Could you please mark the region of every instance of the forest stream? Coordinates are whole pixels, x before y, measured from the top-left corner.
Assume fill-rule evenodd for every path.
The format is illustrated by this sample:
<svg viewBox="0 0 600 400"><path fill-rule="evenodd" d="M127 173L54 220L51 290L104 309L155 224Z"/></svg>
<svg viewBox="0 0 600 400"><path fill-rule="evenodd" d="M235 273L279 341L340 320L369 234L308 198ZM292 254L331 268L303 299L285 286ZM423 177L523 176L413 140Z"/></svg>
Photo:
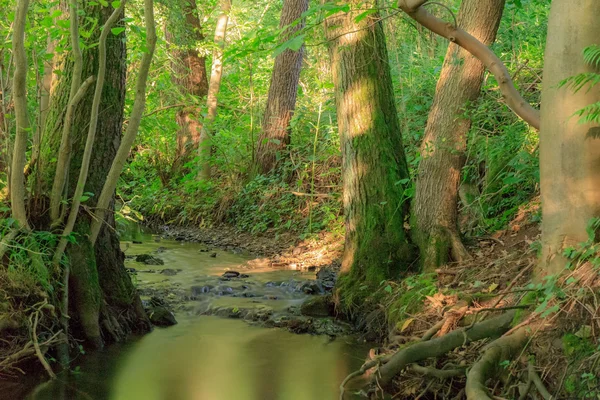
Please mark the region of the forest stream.
<svg viewBox="0 0 600 400"><path fill-rule="evenodd" d="M145 234L134 242L121 242L127 256L126 264L139 288L145 305L160 294L177 319L177 324L169 327L158 327L145 336L83 355L73 364L74 372L67 378L39 385L23 397L24 387L6 388L12 399L24 398L35 400L77 399L112 400L193 400L269 400L331 400L339 398L339 385L345 376L362 364L368 349L350 336L295 334L281 328L269 328L264 325L277 325L277 320L294 318L291 312L310 296L292 288L315 277L315 272L304 272L249 264L251 256L215 249L209 249L203 244L164 240ZM238 313L251 309L270 315L270 319L253 324L223 312ZM149 265L136 261L139 254L147 254L164 261L164 265ZM228 280L223 274L228 271L241 271L241 278Z"/></svg>

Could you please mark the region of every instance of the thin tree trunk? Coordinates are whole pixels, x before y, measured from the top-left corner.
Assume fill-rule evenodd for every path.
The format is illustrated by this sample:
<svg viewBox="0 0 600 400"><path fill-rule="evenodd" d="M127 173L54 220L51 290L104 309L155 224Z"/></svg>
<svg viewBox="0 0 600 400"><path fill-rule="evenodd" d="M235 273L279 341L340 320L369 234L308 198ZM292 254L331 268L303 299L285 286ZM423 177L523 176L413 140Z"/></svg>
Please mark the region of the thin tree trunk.
<svg viewBox="0 0 600 400"><path fill-rule="evenodd" d="M349 284L378 283L405 270L413 259L403 226L405 213L403 202L404 185L400 183L409 177L394 99L392 83L383 29L378 13L373 13L358 22L354 18L361 12L340 13L327 19L325 27L329 43L336 98L337 117L342 151L343 199L346 233L341 273L346 274ZM360 1L353 1L351 7L365 9Z"/></svg>
<svg viewBox="0 0 600 400"><path fill-rule="evenodd" d="M139 73L136 85L136 93L133 107L126 131L110 169L98 200L96 215L91 225L90 234L90 242L94 245L101 229L104 225L105 213L112 201L118 180L131 149L137 135L145 107L146 99L146 88L149 72L153 57L157 39L155 27L153 4L153 0L145 0L146 46L147 50L142 59Z"/></svg>
<svg viewBox="0 0 600 400"><path fill-rule="evenodd" d="M174 84L178 85L182 94L199 98L205 97L208 92L208 81L206 67L206 57L198 51L198 45L204 38L196 4L196 0L180 0L178 6L170 9L168 24L166 31L166 37L173 54L174 60L172 64ZM174 171L178 170L182 164L188 160L191 153L197 151L201 128L200 117L197 112L197 108L193 106L187 106L177 112L176 119L179 129L177 133L177 150Z"/></svg>
<svg viewBox="0 0 600 400"><path fill-rule="evenodd" d="M461 172L465 162L465 154L468 133L471 126L471 120L465 116L466 107L478 98L485 70L483 63L456 44L450 42L437 86L434 100L429 116L420 152L422 158L419 165L415 196L412 203L413 238L420 248L421 263L424 270L429 272L448 261L450 254L453 260L460 261L470 256L461 242L457 219L458 192L461 178ZM487 46L491 45L495 39L504 7L504 0L462 0L458 18L459 26Z"/></svg>
<svg viewBox="0 0 600 400"><path fill-rule="evenodd" d="M77 12L77 2L71 0L69 13L70 19L71 52L74 61L73 72L69 97L63 128L59 153L57 159L57 164L54 181L51 191L50 200L50 213L51 223L55 226L60 223L61 207L63 193L68 171L71 149L71 138L72 134L71 130L75 105L74 101L81 86L82 77L83 61L82 55L79 43L79 16ZM44 121L46 118L49 110L44 110ZM50 71L50 81L52 75L52 71ZM100 86L104 83L99 82ZM46 70L44 78L46 79ZM49 102L47 102L46 107L48 106Z"/></svg>
<svg viewBox="0 0 600 400"><path fill-rule="evenodd" d="M277 164L277 154L284 150L290 142L290 123L295 107L304 50L304 44L300 49L295 51L290 49L285 50L276 56L269 89L266 107L263 118L261 134L256 147L255 164L255 171L261 174L265 174L271 171ZM308 0L285 0L283 6L280 19L280 29L285 29L281 38L282 43L291 39L303 29L305 24L302 15L308 9Z"/></svg>
<svg viewBox="0 0 600 400"><path fill-rule="evenodd" d="M231 6L231 0L220 0L221 6L221 13L218 19L215 31L214 42L216 47L213 53L213 57L211 71L207 100L207 114L202 126L198 146L198 152L200 167L199 174L199 178L203 180L209 180L211 176L211 172L210 159L212 151L211 137L213 133L212 126L216 116L218 103L217 96L220 89L221 79L222 75L223 51L225 44L225 38L229 17L229 13Z"/></svg>
<svg viewBox="0 0 600 400"><path fill-rule="evenodd" d="M24 170L26 163L26 152L30 127L27 112L27 73L28 67L24 42L27 13L29 6L29 0L20 0L17 5L13 30L13 52L15 67L13 82L13 97L16 125L16 131L11 170L11 186L10 195L12 216L19 224L22 229L30 230L25 206L25 179Z"/></svg>
<svg viewBox="0 0 600 400"><path fill-rule="evenodd" d="M545 56L541 114L542 120L540 136L540 159L542 218L542 256L537 271L538 277L561 272L566 267L566 261L562 254L564 249L584 242L589 238L586 229L591 219L600 216L600 126L596 124L581 124L573 113L600 100L600 85L590 88L586 87L576 93L569 87L558 87L562 80L584 72L599 72L596 68L583 62L583 48L599 44L600 32L600 3L596 0L583 0L575 2L567 0L554 0L551 7Z"/></svg>

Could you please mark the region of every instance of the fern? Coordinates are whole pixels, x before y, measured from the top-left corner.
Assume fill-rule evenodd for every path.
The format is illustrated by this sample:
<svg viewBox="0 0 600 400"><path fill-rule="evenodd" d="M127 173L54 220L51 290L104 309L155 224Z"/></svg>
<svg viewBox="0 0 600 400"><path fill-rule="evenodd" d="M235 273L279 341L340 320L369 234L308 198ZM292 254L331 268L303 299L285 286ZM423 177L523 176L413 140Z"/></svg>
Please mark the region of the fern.
<svg viewBox="0 0 600 400"><path fill-rule="evenodd" d="M593 45L586 48L585 48L583 53L585 62L593 66L600 68L600 45Z"/></svg>
<svg viewBox="0 0 600 400"><path fill-rule="evenodd" d="M600 83L600 73L592 72L585 72L565 79L559 83L558 87L570 87L575 93L588 85L588 91ZM579 122L583 124L588 123L600 123L600 102L596 102L585 107L573 114L580 117ZM596 45L592 45L584 49L583 54L584 61L596 68L600 68L600 46Z"/></svg>
<svg viewBox="0 0 600 400"><path fill-rule="evenodd" d="M559 87L567 86L571 88L576 92L577 92L587 85L590 85L588 89L589 90L595 86L595 85L600 84L600 74L594 73L582 73L577 75L570 77L560 82Z"/></svg>
<svg viewBox="0 0 600 400"><path fill-rule="evenodd" d="M580 118L579 122L583 124L588 123L600 123L600 102L596 102L585 107L577 111L575 115L579 116Z"/></svg>

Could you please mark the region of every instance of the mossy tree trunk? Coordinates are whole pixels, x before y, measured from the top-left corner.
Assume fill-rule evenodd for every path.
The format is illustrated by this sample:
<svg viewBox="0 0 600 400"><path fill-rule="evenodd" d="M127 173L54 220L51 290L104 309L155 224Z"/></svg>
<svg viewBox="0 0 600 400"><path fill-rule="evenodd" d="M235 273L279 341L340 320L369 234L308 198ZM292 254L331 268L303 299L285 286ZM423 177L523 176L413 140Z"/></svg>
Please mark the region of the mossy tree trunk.
<svg viewBox="0 0 600 400"><path fill-rule="evenodd" d="M208 81L206 67L206 57L198 51L199 45L204 39L197 8L196 0L179 0L179 2L169 9L166 33L166 37L174 57L172 64L174 82L179 88L182 94L186 96L193 96L200 99L206 96L208 92ZM201 128L200 117L197 113L197 107L190 105L177 112L176 119L179 129L177 136L177 156L174 168L174 172L182 165L197 148L200 136Z"/></svg>
<svg viewBox="0 0 600 400"><path fill-rule="evenodd" d="M462 169L464 165L467 136L471 126L471 120L465 116L466 109L479 95L485 69L484 64L475 57L454 43L450 43L437 85L435 97L429 116L420 152L422 159L419 165L415 196L412 203L413 238L420 250L421 265L425 271L429 272L451 260L461 261L469 256L460 238L457 219L458 194ZM502 15L505 0L462 0L458 18L459 26L486 45L491 45L495 39Z"/></svg>
<svg viewBox="0 0 600 400"><path fill-rule="evenodd" d="M342 268L346 281L352 283L378 283L385 279L396 276L407 269L413 259L404 227L405 208L403 202L404 186L409 177L394 98L383 27L378 13L373 13L357 22L354 18L363 11L365 6L362 2L352 1L351 7L363 10L337 14L327 19L325 27L329 44L336 99L337 117L342 151L343 199L346 232Z"/></svg>
<svg viewBox="0 0 600 400"><path fill-rule="evenodd" d="M542 97L540 143L540 162L542 214L542 255L537 271L538 277L560 273L565 268L567 260L563 256L563 250L588 240L586 228L592 218L600 217L600 126L596 123L580 123L576 112L600 100L600 85L591 88L587 86L575 93L571 87L558 85L563 80L581 73L600 72L596 67L585 63L583 56L583 48L600 44L600 3L596 0L583 0L575 2L567 0L554 0L551 7L545 56Z"/></svg>
<svg viewBox="0 0 600 400"><path fill-rule="evenodd" d="M262 131L256 147L255 162L255 171L261 174L265 174L269 172L276 166L278 153L282 152L290 142L290 123L295 107L304 50L304 44L297 50L287 49L276 56L269 89L267 101L262 123ZM285 0L281 14L279 28L285 29L280 39L282 43L294 38L304 27L304 22L301 17L308 7L308 0Z"/></svg>
<svg viewBox="0 0 600 400"><path fill-rule="evenodd" d="M75 230L78 243L69 245L66 252L71 268L69 287L71 293L70 312L73 322L72 326L80 328L84 337L93 345L100 346L107 341L122 340L130 331L144 331L150 328L136 291L124 267L124 255L119 247L119 242L113 229L103 229L94 248L87 238L91 222L88 214L81 210ZM100 113L85 191L99 196L119 145L121 137L125 96L126 54L124 34L117 35L109 34L107 41L107 57L105 82L100 105ZM46 196L52 185L56 164L56 157L60 144L64 113L69 97L73 63L68 58L61 61L61 74L54 90L48 115L41 157L42 197ZM89 122L93 91L88 91L77 107L73 123L72 157L70 162L66 192L69 200L75 191ZM83 79L97 74L98 66L97 46L83 51ZM112 13L112 8L86 5L84 9L86 16L98 20L98 26L102 26ZM35 211L38 226L48 226L49 222L41 209ZM95 200L93 196L83 205L91 207L95 206ZM99 29L95 29L91 41L98 41ZM114 227L114 217L112 213L107 223Z"/></svg>

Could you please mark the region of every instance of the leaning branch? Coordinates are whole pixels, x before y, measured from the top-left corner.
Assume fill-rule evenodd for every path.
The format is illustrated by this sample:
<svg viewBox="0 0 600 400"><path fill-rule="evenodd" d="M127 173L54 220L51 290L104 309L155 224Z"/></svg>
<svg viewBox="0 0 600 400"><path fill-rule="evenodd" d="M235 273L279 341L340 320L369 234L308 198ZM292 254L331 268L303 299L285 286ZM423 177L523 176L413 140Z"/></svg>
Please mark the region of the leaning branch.
<svg viewBox="0 0 600 400"><path fill-rule="evenodd" d="M13 82L13 98L16 126L16 133L13 152L10 179L10 192L12 216L19 224L22 229L30 230L25 207L25 179L24 170L26 162L26 152L30 127L27 112L27 59L24 43L26 20L29 4L29 0L19 0L17 4L14 22L13 35L13 52L15 68Z"/></svg>
<svg viewBox="0 0 600 400"><path fill-rule="evenodd" d="M539 131L540 127L540 116L539 111L533 108L520 94L515 87L510 74L503 63L489 48L467 32L457 26L448 23L436 17L427 11L423 6L428 0L399 0L398 5L405 13L417 22L433 32L457 44L482 62L498 81L499 87L507 105L521 118L530 125Z"/></svg>
<svg viewBox="0 0 600 400"><path fill-rule="evenodd" d="M131 115L127 129L114 159L97 203L97 212L91 225L90 240L93 246L94 245L104 221L105 215L105 211L108 207L113 197L118 180L138 132L145 106L146 100L146 89L148 76L157 40L154 16L153 0L145 0L146 47L147 51L143 56L136 85L136 91L133 109Z"/></svg>

